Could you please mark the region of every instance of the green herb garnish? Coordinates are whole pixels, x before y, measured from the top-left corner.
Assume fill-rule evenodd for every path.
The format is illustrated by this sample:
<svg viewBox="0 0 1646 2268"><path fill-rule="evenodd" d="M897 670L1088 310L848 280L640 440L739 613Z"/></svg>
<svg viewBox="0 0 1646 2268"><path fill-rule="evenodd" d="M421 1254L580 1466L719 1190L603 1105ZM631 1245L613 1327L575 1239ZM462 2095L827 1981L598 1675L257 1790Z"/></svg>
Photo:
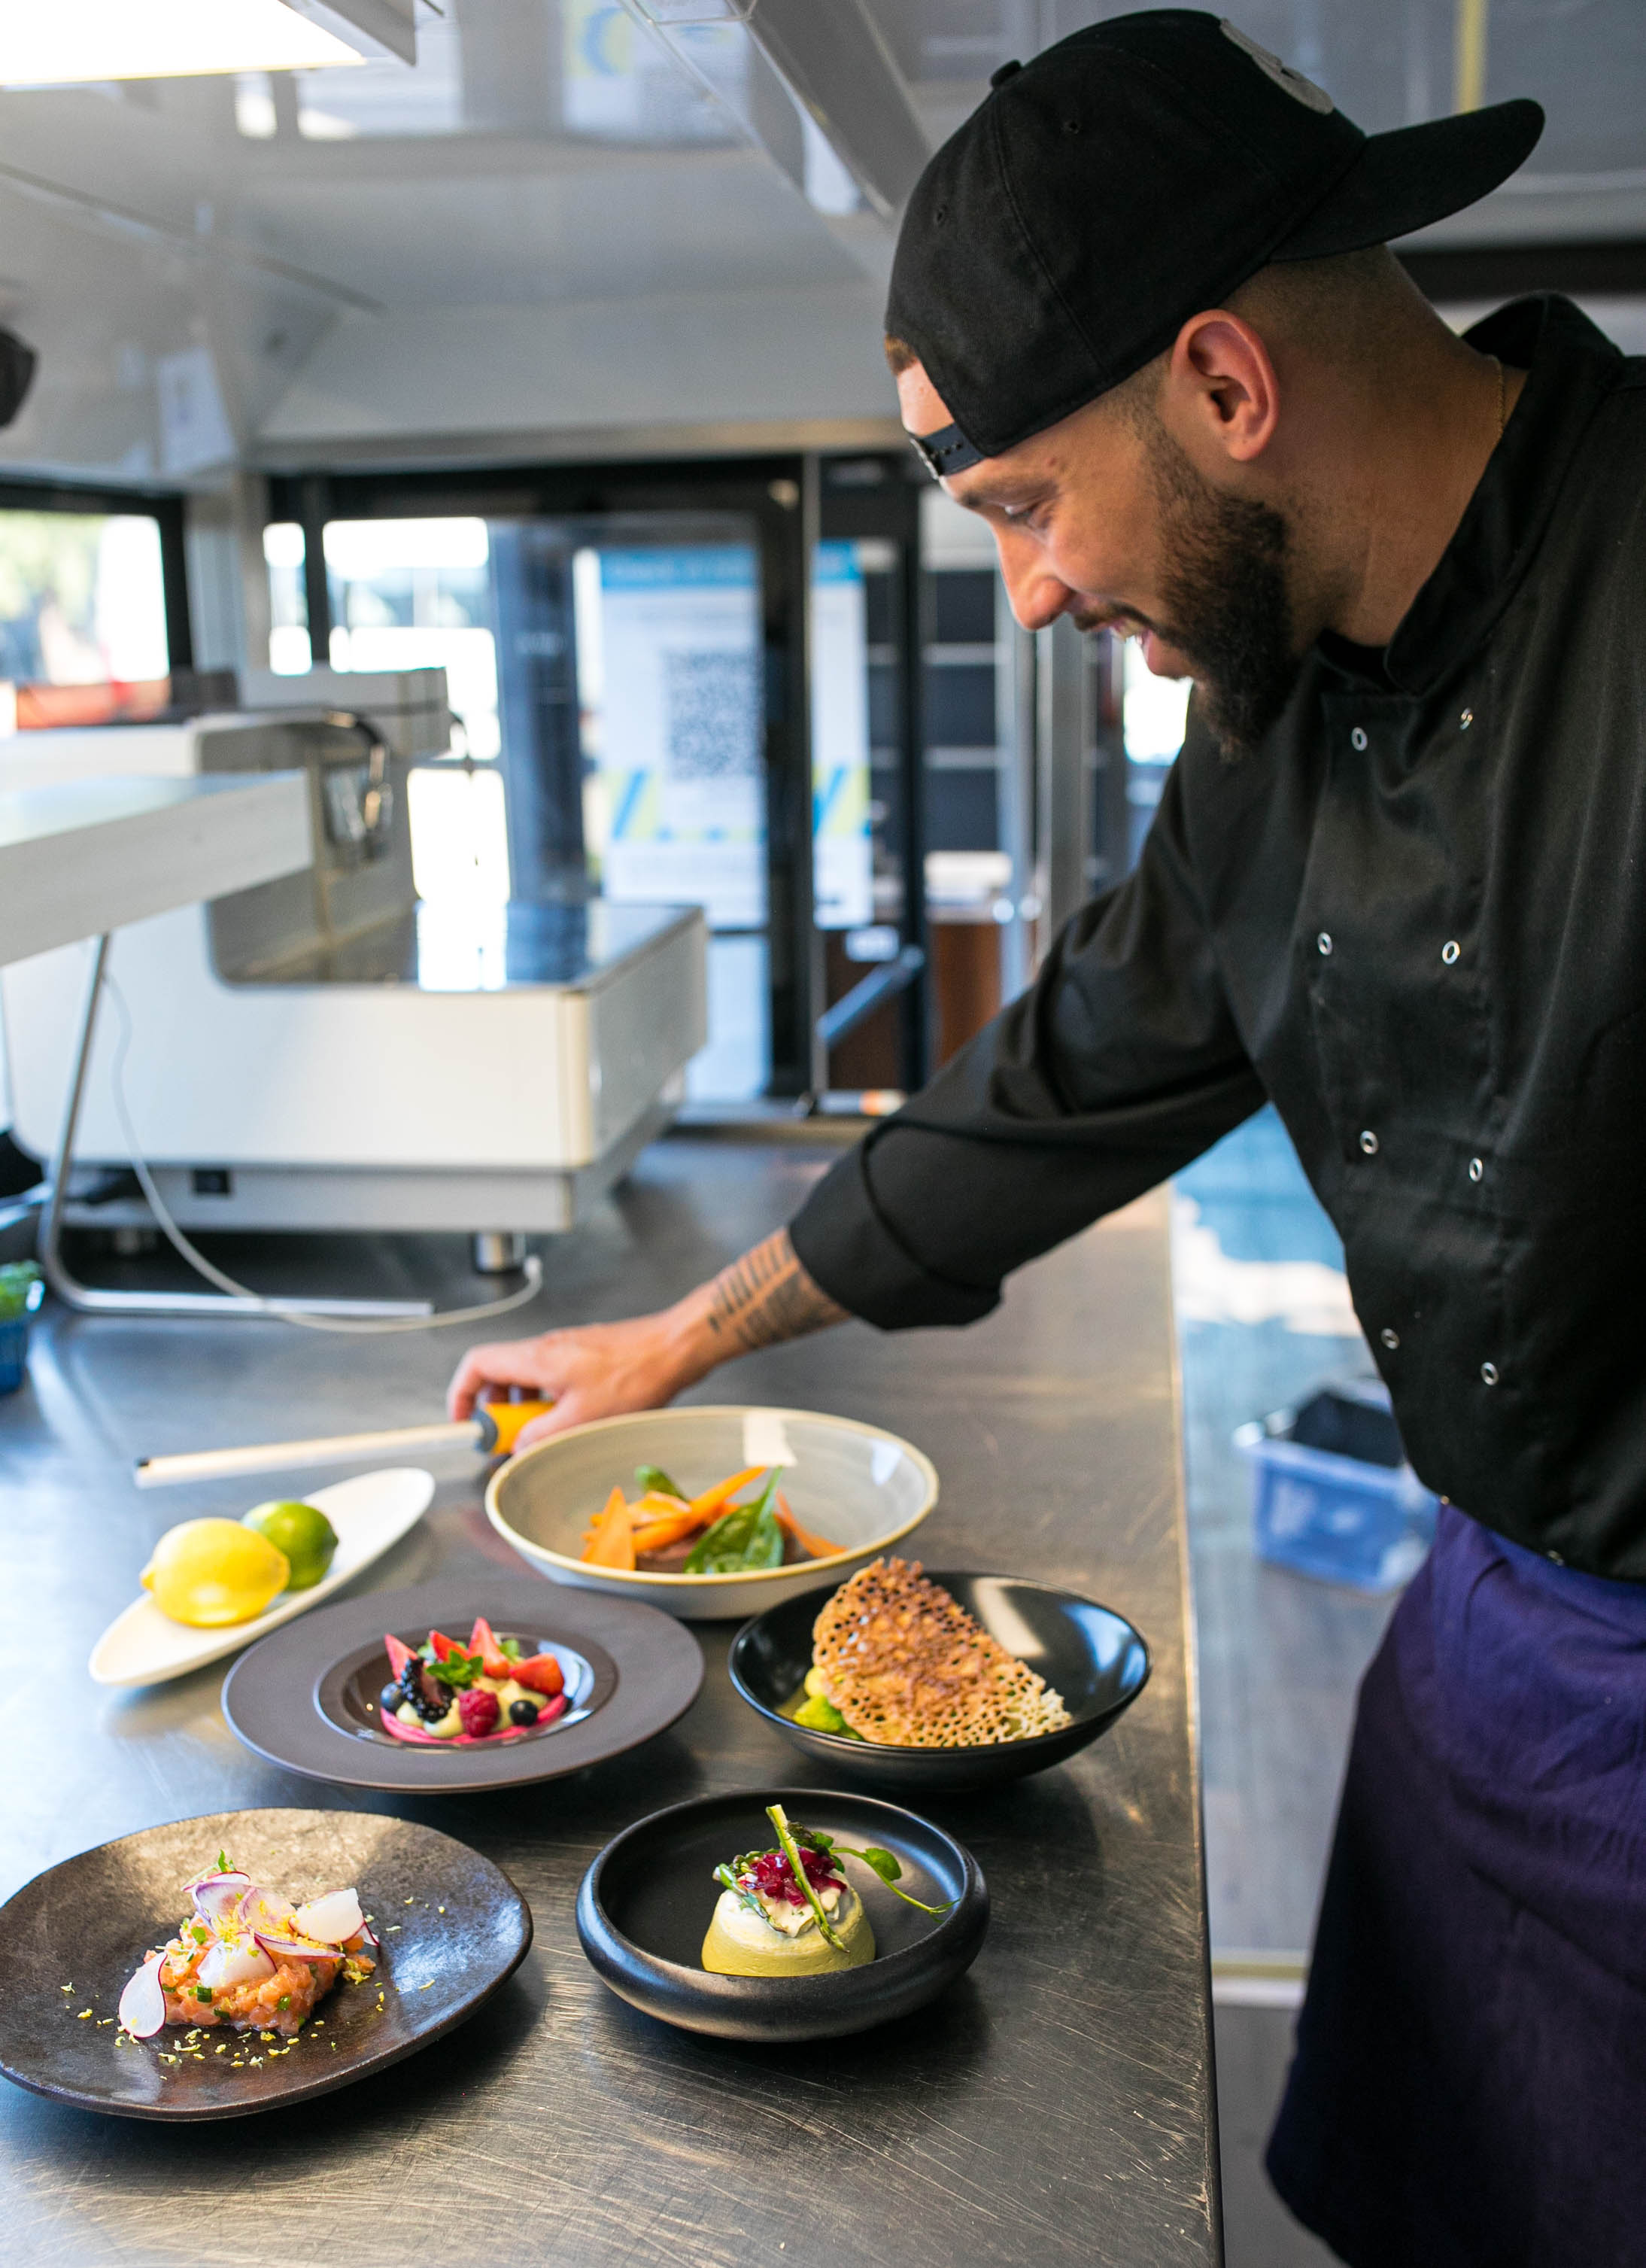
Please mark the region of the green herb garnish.
<svg viewBox="0 0 1646 2268"><path fill-rule="evenodd" d="M806 1873L797 1840L782 1804L767 1806L767 1814L776 1832L780 1847L788 1859L794 1877L810 1906L821 1934L831 1946L843 1953L846 1948L826 1913L817 1892Z"/></svg>
<svg viewBox="0 0 1646 2268"><path fill-rule="evenodd" d="M196 1984L195 1988L195 1995L198 2001L209 2003L213 1997L212 1988Z"/></svg>
<svg viewBox="0 0 1646 2268"><path fill-rule="evenodd" d="M903 1869L893 1853L878 1846L848 1847L823 1831L790 1825L781 1804L768 1807L768 1815L778 1834L779 1845L813 1911L826 1940L838 1949L844 1949L826 1918L798 1854L801 1848L810 1849L829 1860L855 1858L864 1863L904 1902L937 1918L952 1910L952 1903L934 1907L896 1888ZM713 1870L713 1878L732 1891L746 1906L769 1920L756 1895L746 1889L738 1878L768 1852L746 1852Z"/></svg>
<svg viewBox="0 0 1646 2268"><path fill-rule="evenodd" d="M476 1683L483 1672L483 1657L478 1653L471 1654L455 1647L445 1659L425 1657L429 1670L436 1680L454 1691L467 1690Z"/></svg>
<svg viewBox="0 0 1646 2268"><path fill-rule="evenodd" d="M290 2007L290 1993L280 1995L276 2004L277 2010L283 2010Z"/></svg>
<svg viewBox="0 0 1646 2268"><path fill-rule="evenodd" d="M655 1465L643 1463L636 1468L636 1481L642 1492L653 1492L679 1498L682 1502L689 1501L685 1491L665 1472Z"/></svg>
<svg viewBox="0 0 1646 2268"><path fill-rule="evenodd" d="M224 1851L220 1848L217 1857L217 1870L221 1873L226 1873L232 1871Z"/></svg>
<svg viewBox="0 0 1646 2268"><path fill-rule="evenodd" d="M524 1650L519 1640L512 1638L503 1638L498 1641L502 1654L510 1661L518 1661L524 1658Z"/></svg>
<svg viewBox="0 0 1646 2268"><path fill-rule="evenodd" d="M683 1565L685 1573L721 1573L772 1569L783 1565L783 1536L772 1509L782 1469L774 1469L761 1496L751 1504L737 1506L716 1520L694 1545Z"/></svg>
<svg viewBox="0 0 1646 2268"><path fill-rule="evenodd" d="M893 1853L877 1846L866 1846L861 1849L843 1845L821 1830L795 1830L799 1840L827 1857L856 1857L868 1865L901 1899L924 1911L938 1916L951 1910L952 1901L941 1906L931 1906L895 1888L903 1870Z"/></svg>

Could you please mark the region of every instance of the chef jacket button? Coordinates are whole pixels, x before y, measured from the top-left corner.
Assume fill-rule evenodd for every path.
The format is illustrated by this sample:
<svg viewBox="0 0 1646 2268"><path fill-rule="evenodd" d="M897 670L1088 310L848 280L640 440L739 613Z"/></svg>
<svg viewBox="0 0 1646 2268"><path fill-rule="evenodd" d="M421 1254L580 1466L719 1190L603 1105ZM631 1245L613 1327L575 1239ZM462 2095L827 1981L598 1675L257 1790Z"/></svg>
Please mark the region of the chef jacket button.
<svg viewBox="0 0 1646 2268"><path fill-rule="evenodd" d="M1549 1562L1558 1566L1562 1566L1566 1564L1562 1554L1557 1550L1551 1549L1545 1555Z"/></svg>
<svg viewBox="0 0 1646 2268"><path fill-rule="evenodd" d="M1352 729L1350 735L1351 747L1357 752L1364 752L1368 745L1368 737L1363 728L1357 725Z"/></svg>
<svg viewBox="0 0 1646 2268"><path fill-rule="evenodd" d="M1472 1182L1477 1183L1482 1179L1484 1169L1483 1161L1479 1156L1470 1159L1467 1169L1468 1176Z"/></svg>
<svg viewBox="0 0 1646 2268"><path fill-rule="evenodd" d="M1468 730L1474 720L1473 711L1468 708L1465 708L1461 713L1459 719L1459 728L1463 730Z"/></svg>
<svg viewBox="0 0 1646 2268"><path fill-rule="evenodd" d="M1333 950L1334 941L1329 932L1323 931L1318 934L1316 942L1319 953L1323 956L1329 956Z"/></svg>
<svg viewBox="0 0 1646 2268"><path fill-rule="evenodd" d="M1446 941L1442 949L1441 956L1444 964L1449 967L1454 965L1460 957L1460 946L1456 939Z"/></svg>
<svg viewBox="0 0 1646 2268"><path fill-rule="evenodd" d="M1368 1156L1375 1155L1379 1148L1379 1141L1377 1133L1370 1130L1364 1130L1359 1136L1360 1148Z"/></svg>
<svg viewBox="0 0 1646 2268"><path fill-rule="evenodd" d="M1483 1382L1488 1387L1495 1386L1499 1381L1500 1373L1495 1363L1488 1360L1481 1365L1481 1376Z"/></svg>
<svg viewBox="0 0 1646 2268"><path fill-rule="evenodd" d="M1379 1333L1381 1344L1391 1351L1397 1351L1400 1344L1399 1333L1391 1327L1385 1327Z"/></svg>

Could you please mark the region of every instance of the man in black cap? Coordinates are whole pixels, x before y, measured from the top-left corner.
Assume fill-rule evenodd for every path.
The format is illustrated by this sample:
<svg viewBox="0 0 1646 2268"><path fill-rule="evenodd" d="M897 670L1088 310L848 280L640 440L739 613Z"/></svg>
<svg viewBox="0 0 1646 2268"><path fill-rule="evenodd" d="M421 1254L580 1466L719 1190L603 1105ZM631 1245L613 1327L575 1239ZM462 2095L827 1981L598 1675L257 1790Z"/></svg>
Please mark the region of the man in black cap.
<svg viewBox="0 0 1646 2268"><path fill-rule="evenodd" d="M1435 1545L1364 1681L1292 2074L1268 2161L1281 2193L1356 2268L1593 2268L1646 2254L1646 1211L1638 1165L1646 1092L1646 377L1564 300L1520 301L1456 340L1407 282L1386 243L1481 196L1523 161L1542 118L1523 101L1367 139L1313 86L1226 22L1174 10L1107 21L1006 72L921 179L900 237L886 326L906 424L936 477L991 524L1018 618L1138 632L1151 666L1195 679L1189 730L1135 872L1064 927L1029 992L822 1180L790 1226L665 1314L471 1352L452 1384L459 1415L485 1381L530 1384L560 1397L542 1431L665 1400L730 1355L856 1314L886 1329L967 1322L990 1310L1009 1270L1163 1179L1271 1100L1344 1243L1353 1295L1417 1471L1444 1499Z"/></svg>

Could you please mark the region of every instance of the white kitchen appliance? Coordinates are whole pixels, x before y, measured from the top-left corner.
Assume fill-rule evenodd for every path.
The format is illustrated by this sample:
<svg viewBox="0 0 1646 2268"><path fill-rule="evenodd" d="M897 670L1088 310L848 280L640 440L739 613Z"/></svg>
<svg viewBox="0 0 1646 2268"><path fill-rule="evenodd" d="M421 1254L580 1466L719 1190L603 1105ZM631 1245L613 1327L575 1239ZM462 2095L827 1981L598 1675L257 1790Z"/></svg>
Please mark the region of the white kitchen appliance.
<svg viewBox="0 0 1646 2268"><path fill-rule="evenodd" d="M184 723L29 733L0 747L0 787L107 774L183 776L301 770L307 774L315 850L313 869L124 928L107 949L116 1001L99 1020L75 1142L77 1164L120 1167L131 1159L112 1082L124 1006L131 1026L120 1079L133 1134L168 1209L185 1228L461 1230L512 1253L522 1233L565 1230L666 1123L680 1094L682 1069L706 1036L705 928L700 910L592 902L442 909L418 904L413 886L404 777L410 759L449 746L444 683L430 671L328 678L323 705L283 713L204 716ZM54 1152L73 1071L92 949L75 945L6 968L0 981L16 1138L39 1155ZM138 1195L66 1207L69 1223L147 1226L151 1215Z"/></svg>

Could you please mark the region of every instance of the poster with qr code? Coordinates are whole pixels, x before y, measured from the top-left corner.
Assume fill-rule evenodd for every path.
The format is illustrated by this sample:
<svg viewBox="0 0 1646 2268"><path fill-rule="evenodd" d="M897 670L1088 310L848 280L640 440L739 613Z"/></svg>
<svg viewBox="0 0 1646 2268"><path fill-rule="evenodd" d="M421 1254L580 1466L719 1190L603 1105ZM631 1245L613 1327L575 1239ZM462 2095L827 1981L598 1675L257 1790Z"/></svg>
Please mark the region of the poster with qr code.
<svg viewBox="0 0 1646 2268"><path fill-rule="evenodd" d="M750 545L723 544L602 551L599 561L602 671L599 769L608 827L601 873L606 895L632 902L702 904L714 930L759 928L766 919L766 815L756 558Z"/></svg>

